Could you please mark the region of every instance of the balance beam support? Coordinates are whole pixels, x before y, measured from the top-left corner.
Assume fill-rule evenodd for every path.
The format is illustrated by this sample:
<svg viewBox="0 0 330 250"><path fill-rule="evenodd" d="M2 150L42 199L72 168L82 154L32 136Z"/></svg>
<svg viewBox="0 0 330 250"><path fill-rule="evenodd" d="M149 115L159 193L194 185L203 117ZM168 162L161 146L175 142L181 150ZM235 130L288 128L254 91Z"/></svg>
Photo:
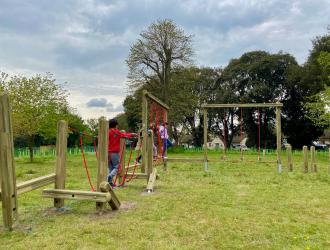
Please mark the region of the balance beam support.
<svg viewBox="0 0 330 250"><path fill-rule="evenodd" d="M288 167L287 165L288 172L292 172L293 170L292 155L292 147L291 145L287 145L286 149L287 153L287 157Z"/></svg>
<svg viewBox="0 0 330 250"><path fill-rule="evenodd" d="M97 191L100 191L100 186L102 182L107 181L108 171L108 123L106 119L102 118L100 119L99 120L99 125L98 146L98 150L99 154L98 161L97 184ZM101 202L97 202L96 205L96 209L98 210L102 210L104 205L105 204Z"/></svg>
<svg viewBox="0 0 330 250"><path fill-rule="evenodd" d="M303 168L304 173L308 173L308 150L307 146L303 146L303 156L304 166L304 170Z"/></svg>
<svg viewBox="0 0 330 250"><path fill-rule="evenodd" d="M13 138L12 127L11 108L9 102L9 98L6 94L4 95L0 95L0 177L1 189L2 207L2 211L4 226L7 230L12 230L15 219L17 219L18 215L17 210L17 199L16 182L16 178L14 156L14 151Z"/></svg>
<svg viewBox="0 0 330 250"><path fill-rule="evenodd" d="M67 146L68 126L66 121L62 120L58 122L57 129L56 150L56 167L55 174L56 172L55 183L55 189L65 189L66 169L66 164ZM60 208L64 206L64 199L54 197L54 205L56 208Z"/></svg>

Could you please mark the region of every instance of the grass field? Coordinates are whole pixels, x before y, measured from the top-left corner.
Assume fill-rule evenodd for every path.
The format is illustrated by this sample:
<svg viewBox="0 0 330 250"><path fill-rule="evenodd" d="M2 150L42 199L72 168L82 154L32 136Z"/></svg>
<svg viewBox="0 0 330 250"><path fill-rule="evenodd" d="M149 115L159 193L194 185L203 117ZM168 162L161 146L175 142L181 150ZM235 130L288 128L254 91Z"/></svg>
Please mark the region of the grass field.
<svg viewBox="0 0 330 250"><path fill-rule="evenodd" d="M276 170L276 164L268 162L276 159L275 155L267 156L264 162L253 162L257 155L248 155L243 163L239 161L239 154L229 154L227 162L210 163L208 173L203 173L203 164L191 162L183 163L169 163L167 172L159 171L160 178L157 182L155 193L147 195L143 192L146 182L142 180L136 180L124 187L115 190L123 204L119 211L113 212L109 209L104 215L98 215L95 211L95 204L87 202L67 201L65 209L61 211L56 211L52 208L53 200L41 198L41 189L19 196L19 224L12 233L4 232L2 225L0 231L0 249L7 249L330 249L330 177L327 173L328 159L326 154L318 156L319 173L302 174L302 156L294 155L294 172L278 174ZM47 159L37 159L35 163L29 163L25 160L17 160L17 172L18 182L53 172L55 159ZM74 155L68 158L67 188L89 190L89 186L84 171L81 158ZM96 170L95 156L89 155L88 160L92 176L95 180ZM169 155L175 157L202 157L201 152ZM210 159L220 158L219 153L210 153Z"/></svg>

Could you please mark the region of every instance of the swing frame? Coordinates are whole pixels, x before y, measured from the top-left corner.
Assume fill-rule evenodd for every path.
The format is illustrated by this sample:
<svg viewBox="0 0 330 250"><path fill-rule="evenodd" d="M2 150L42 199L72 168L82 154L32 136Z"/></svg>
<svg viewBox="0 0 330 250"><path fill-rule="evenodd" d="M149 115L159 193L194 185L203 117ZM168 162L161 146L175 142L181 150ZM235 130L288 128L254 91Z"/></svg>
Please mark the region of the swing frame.
<svg viewBox="0 0 330 250"><path fill-rule="evenodd" d="M271 108L276 108L276 127L277 149L277 169L278 173L282 173L281 152L281 138L282 134L281 129L281 109L283 106L283 104L279 102L275 103L255 103L233 104L209 104L205 103L202 105L203 113L203 123L204 131L203 130L204 137L204 145L203 143L204 151L204 171L207 172L208 170L208 161L209 163L208 157L207 138L208 132L207 119L208 109L215 108Z"/></svg>

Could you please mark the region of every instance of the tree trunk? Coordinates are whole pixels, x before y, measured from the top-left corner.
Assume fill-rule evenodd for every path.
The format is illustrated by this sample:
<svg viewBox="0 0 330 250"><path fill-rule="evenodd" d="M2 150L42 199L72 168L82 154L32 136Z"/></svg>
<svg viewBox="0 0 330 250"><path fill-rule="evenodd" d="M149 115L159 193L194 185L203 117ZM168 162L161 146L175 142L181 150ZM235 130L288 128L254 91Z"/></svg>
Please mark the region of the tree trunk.
<svg viewBox="0 0 330 250"><path fill-rule="evenodd" d="M33 162L33 152L34 140L34 136L29 136L28 139L28 146L29 150L30 162Z"/></svg>
<svg viewBox="0 0 330 250"><path fill-rule="evenodd" d="M175 141L174 145L177 146L178 144L178 134L175 124L173 124L172 128L173 134L172 132L173 138Z"/></svg>

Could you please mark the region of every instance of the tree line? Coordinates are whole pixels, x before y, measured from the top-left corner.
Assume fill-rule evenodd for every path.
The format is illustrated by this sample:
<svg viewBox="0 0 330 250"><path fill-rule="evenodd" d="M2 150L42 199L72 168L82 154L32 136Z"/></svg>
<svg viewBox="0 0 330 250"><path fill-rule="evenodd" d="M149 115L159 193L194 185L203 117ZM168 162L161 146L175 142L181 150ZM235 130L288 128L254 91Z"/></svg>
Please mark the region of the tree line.
<svg viewBox="0 0 330 250"><path fill-rule="evenodd" d="M192 58L194 54L192 47L192 36L188 35L171 20L161 20L152 24L145 30L131 47L127 62L129 70L128 79L128 84L132 92L126 98L124 102L125 113L121 115L122 120L130 130L137 130L141 123L141 109L140 105L142 89L146 89L167 103L171 108L169 115L171 134L177 144L184 142L198 146L202 146L203 130L203 119L201 107L202 103L260 103L283 102L282 119L282 128L283 134L294 148L299 148L303 145L309 145L323 134L324 130L330 127L329 111L330 61L330 33L312 39L313 46L306 61L303 65L299 65L293 55L284 52L272 53L264 51L254 51L246 52L238 58L233 59L224 67L199 67L194 65ZM211 109L207 124L211 134L220 136L221 140L226 140L226 145L231 145L234 136L240 133L240 120L243 115L243 129L248 138L247 146L256 146L258 139L258 112L260 112L261 139L266 147L275 147L275 137L274 133L275 119L275 109L258 110L250 108L241 110L237 109Z"/></svg>
<svg viewBox="0 0 330 250"><path fill-rule="evenodd" d="M60 85L56 83L52 74L48 73L44 75L36 75L29 78L24 76L15 75L10 77L5 72L0 72L0 92L7 92L10 98L12 108L13 130L15 147L29 147L30 161L33 161L33 147L41 145L55 145L56 139L57 122L62 119L67 120L71 130L68 139L68 147L79 146L80 139L78 131L85 131L92 135L97 135L97 120L93 119L85 121L78 115L74 109L70 107L67 100L68 92ZM84 137L84 143L92 143L91 137Z"/></svg>

